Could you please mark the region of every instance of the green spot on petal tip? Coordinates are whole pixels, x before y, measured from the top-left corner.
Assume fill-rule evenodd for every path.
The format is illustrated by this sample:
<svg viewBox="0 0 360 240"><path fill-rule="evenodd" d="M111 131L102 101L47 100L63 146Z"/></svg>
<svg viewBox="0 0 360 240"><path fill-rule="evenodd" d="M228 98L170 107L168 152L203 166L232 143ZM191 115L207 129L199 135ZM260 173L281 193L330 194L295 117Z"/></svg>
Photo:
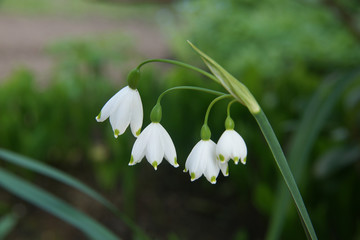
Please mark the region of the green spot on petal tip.
<svg viewBox="0 0 360 240"><path fill-rule="evenodd" d="M179 165L177 161L177 160L176 156L174 159L174 163L177 168Z"/></svg>
<svg viewBox="0 0 360 240"><path fill-rule="evenodd" d="M225 159L223 155L220 154L219 157L220 161L223 162L224 162Z"/></svg>
<svg viewBox="0 0 360 240"><path fill-rule="evenodd" d="M239 161L239 159L240 158L236 157L234 159L235 164L237 165Z"/></svg>
<svg viewBox="0 0 360 240"><path fill-rule="evenodd" d="M131 158L129 164L129 165L133 165L134 164L134 160L132 155L131 154Z"/></svg>
<svg viewBox="0 0 360 240"><path fill-rule="evenodd" d="M194 181L196 177L194 172L193 171L190 175L191 177L191 181Z"/></svg>
<svg viewBox="0 0 360 240"><path fill-rule="evenodd" d="M187 172L188 171L185 167L183 171L183 172Z"/></svg>
<svg viewBox="0 0 360 240"><path fill-rule="evenodd" d="M96 116L96 120L99 121L101 117L101 112Z"/></svg>
<svg viewBox="0 0 360 240"><path fill-rule="evenodd" d="M211 183L214 184L216 183L216 178L217 177L213 176L211 178Z"/></svg>
<svg viewBox="0 0 360 240"><path fill-rule="evenodd" d="M247 158L245 157L242 161L243 164L246 164Z"/></svg>
<svg viewBox="0 0 360 240"><path fill-rule="evenodd" d="M141 128L136 132L136 136L139 136L141 132Z"/></svg>
<svg viewBox="0 0 360 240"><path fill-rule="evenodd" d="M156 171L157 169L157 167L158 165L156 161L155 160L152 164L152 166L153 166Z"/></svg>
<svg viewBox="0 0 360 240"><path fill-rule="evenodd" d="M120 133L121 132L117 129L115 129L114 133L116 138L117 136L118 138L118 136Z"/></svg>
<svg viewBox="0 0 360 240"><path fill-rule="evenodd" d="M225 176L228 176L229 174L229 167L227 165L226 174Z"/></svg>

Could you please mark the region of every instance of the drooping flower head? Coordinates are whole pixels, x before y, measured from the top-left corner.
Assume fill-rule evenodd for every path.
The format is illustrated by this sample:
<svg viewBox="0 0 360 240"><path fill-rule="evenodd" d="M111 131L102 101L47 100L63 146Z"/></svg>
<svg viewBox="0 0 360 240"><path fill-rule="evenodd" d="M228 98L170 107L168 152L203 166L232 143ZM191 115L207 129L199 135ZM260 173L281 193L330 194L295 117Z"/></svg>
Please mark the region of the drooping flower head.
<svg viewBox="0 0 360 240"><path fill-rule="evenodd" d="M145 156L149 163L157 170L157 167L162 161L164 157L169 163L175 167L178 167L176 152L175 147L172 140L170 136L163 126L159 123L161 119L161 108L160 104L157 104L152 111L151 116L152 123L151 123L142 131L140 135L136 140L133 146L130 160L129 165L134 165L140 162Z"/></svg>
<svg viewBox="0 0 360 240"><path fill-rule="evenodd" d="M115 138L123 134L129 125L133 134L136 138L140 133L141 129L143 120L143 109L140 95L138 91L134 86L133 80L134 78L134 69L129 75L128 79L129 85L123 88L118 92L105 104L96 118L97 122L102 122L109 118L114 134Z"/></svg>
<svg viewBox="0 0 360 240"><path fill-rule="evenodd" d="M216 183L216 179L219 173L220 169L220 165L216 158L216 144L210 139L211 133L207 125L204 124L201 130L201 140L194 146L189 155L186 161L185 166L185 172L189 171L190 176L192 181L197 179L204 175L210 183L214 184ZM227 163L222 166L222 171L224 170L226 173Z"/></svg>
<svg viewBox="0 0 360 240"><path fill-rule="evenodd" d="M221 136L217 144L216 149L216 155L218 159L219 159L221 163L226 163L231 159L235 160L234 161L237 165L240 159L243 164L246 164L247 148L245 143L243 139L234 129L234 123L232 119L228 116L225 123L226 130L224 132Z"/></svg>

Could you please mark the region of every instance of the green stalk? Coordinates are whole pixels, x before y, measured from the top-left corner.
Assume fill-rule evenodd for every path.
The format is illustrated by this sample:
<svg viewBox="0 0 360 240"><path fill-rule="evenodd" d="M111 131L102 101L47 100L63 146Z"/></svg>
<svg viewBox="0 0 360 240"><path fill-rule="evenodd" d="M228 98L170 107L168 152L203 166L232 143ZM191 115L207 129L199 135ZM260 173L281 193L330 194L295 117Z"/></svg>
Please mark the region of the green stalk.
<svg viewBox="0 0 360 240"><path fill-rule="evenodd" d="M143 62L138 65L137 69L139 69L144 65L151 62L159 62L171 64L183 67L197 72L213 80L218 83L219 83L219 81L216 77L209 73L199 68L182 62L174 60L164 59L150 59Z"/></svg>
<svg viewBox="0 0 360 240"><path fill-rule="evenodd" d="M212 101L209 105L206 112L204 120L204 125L207 125L209 114L211 109L215 103L225 98L228 98L233 96L230 94L225 94L227 95L223 95L218 97L213 100Z"/></svg>
<svg viewBox="0 0 360 240"><path fill-rule="evenodd" d="M178 87L173 87L166 90L162 93L160 95L158 98L157 103L160 103L164 95L172 91L177 90L193 90L207 93L220 96L223 95L227 94L225 93L213 90L200 87L192 86L176 86Z"/></svg>
<svg viewBox="0 0 360 240"><path fill-rule="evenodd" d="M301 195L290 169L280 145L276 136L264 112L260 110L261 111L253 115L257 122L263 134L274 157L276 163L280 171L289 190L297 208L298 212L301 217L301 220L307 235L308 239L316 240L317 238L316 234L307 211Z"/></svg>

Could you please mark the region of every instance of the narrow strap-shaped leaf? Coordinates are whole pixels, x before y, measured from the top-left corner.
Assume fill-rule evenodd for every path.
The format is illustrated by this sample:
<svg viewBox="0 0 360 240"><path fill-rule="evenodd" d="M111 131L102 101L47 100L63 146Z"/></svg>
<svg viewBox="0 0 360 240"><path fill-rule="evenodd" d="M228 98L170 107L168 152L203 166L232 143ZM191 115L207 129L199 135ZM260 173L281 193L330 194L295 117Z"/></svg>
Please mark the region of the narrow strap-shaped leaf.
<svg viewBox="0 0 360 240"><path fill-rule="evenodd" d="M98 193L79 181L72 177L54 168L44 164L40 162L25 156L0 148L0 158L6 161L17 165L38 173L49 177L59 181L68 185L86 194L104 205L110 209L115 209L116 207Z"/></svg>
<svg viewBox="0 0 360 240"><path fill-rule="evenodd" d="M292 197L294 201L300 216L307 236L314 240L318 238L317 237L310 218L297 185L290 169L287 162L284 154L279 143L275 134L267 118L263 111L262 111L254 115L263 134L267 142L274 157L276 163L290 192Z"/></svg>
<svg viewBox="0 0 360 240"><path fill-rule="evenodd" d="M4 239L14 228L18 221L19 217L15 214L11 212L6 215L2 217L1 216L0 223L0 239Z"/></svg>
<svg viewBox="0 0 360 240"><path fill-rule="evenodd" d="M343 92L344 92L351 83L358 79L359 71L339 77L333 82L326 81L321 85L319 87L309 102L294 136L292 142L289 152L289 164L293 172L295 179L299 182L309 159L310 152L314 145L314 143L331 111ZM282 181L279 181L278 186L277 196L272 217L271 216L270 224L266 239L270 240L279 239L288 209L290 198L285 186Z"/></svg>
<svg viewBox="0 0 360 240"><path fill-rule="evenodd" d="M143 230L136 225L130 218L123 214L111 203L98 193L84 184L78 180L52 167L40 162L25 156L0 148L0 159L4 160L10 163L23 167L27 169L51 178L56 180L76 189L98 201L110 210L115 214L126 224L143 239L148 239L147 235L143 231Z"/></svg>
<svg viewBox="0 0 360 240"><path fill-rule="evenodd" d="M99 223L83 213L72 207L60 199L30 183L12 174L5 170L0 169L0 186L17 196L54 215L66 222L77 228L87 235L91 239L115 240L120 239Z"/></svg>

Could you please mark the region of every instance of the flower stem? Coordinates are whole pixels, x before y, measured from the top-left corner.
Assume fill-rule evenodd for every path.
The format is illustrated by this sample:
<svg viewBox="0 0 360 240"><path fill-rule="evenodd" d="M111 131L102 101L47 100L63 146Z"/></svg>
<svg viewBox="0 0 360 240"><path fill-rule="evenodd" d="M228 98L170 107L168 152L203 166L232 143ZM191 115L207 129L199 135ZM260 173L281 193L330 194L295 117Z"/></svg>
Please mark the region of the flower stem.
<svg viewBox="0 0 360 240"><path fill-rule="evenodd" d="M237 101L235 98L234 100L230 101L227 107L227 116L230 116L230 110L231 106L234 102L238 102Z"/></svg>
<svg viewBox="0 0 360 240"><path fill-rule="evenodd" d="M209 73L199 68L182 62L174 60L164 59L150 59L143 62L138 65L137 69L139 69L144 65L151 62L158 62L167 63L180 66L186 68L196 71L205 76L213 80L218 83L220 83L220 82L216 77Z"/></svg>
<svg viewBox="0 0 360 240"><path fill-rule="evenodd" d="M317 240L317 237L309 216L301 195L283 152L276 136L264 112L261 109L259 112L253 115L257 122L271 150L277 165L291 194L297 208L298 212L301 217L302 222L308 239Z"/></svg>
<svg viewBox="0 0 360 240"><path fill-rule="evenodd" d="M191 86L178 86L176 87L170 88L166 90L162 93L160 95L158 98L157 103L161 103L160 102L164 95L174 90L192 90L199 91L216 95L220 96L225 95L226 95L225 93L209 89L199 87Z"/></svg>
<svg viewBox="0 0 360 240"><path fill-rule="evenodd" d="M213 100L212 101L209 105L206 112L204 121L204 125L207 125L208 117L211 109L216 102L223 99L228 98L233 96L230 94L224 94L226 95L222 95L218 97Z"/></svg>

